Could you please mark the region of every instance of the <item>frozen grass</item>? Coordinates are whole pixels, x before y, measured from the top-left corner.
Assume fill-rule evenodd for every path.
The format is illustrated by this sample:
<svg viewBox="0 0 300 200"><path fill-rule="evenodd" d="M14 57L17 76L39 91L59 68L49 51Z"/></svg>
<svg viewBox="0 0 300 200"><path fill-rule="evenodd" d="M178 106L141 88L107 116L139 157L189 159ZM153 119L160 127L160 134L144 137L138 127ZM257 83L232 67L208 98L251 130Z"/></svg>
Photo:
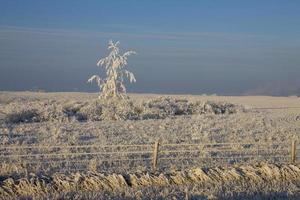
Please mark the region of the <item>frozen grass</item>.
<svg viewBox="0 0 300 200"><path fill-rule="evenodd" d="M31 174L26 177L19 179L8 178L2 181L0 188L0 197L3 199L17 198L40 199L44 198L59 199L65 198L80 199L158 199L236 199L271 199L295 199L299 198L300 182L300 170L298 165L282 165L260 164L258 165L245 165L223 168L220 167L207 169L195 168L189 170L160 174L143 174L139 173L131 174L113 174L107 175L94 172L76 173L68 175L62 174L55 174L51 177L39 177Z"/></svg>

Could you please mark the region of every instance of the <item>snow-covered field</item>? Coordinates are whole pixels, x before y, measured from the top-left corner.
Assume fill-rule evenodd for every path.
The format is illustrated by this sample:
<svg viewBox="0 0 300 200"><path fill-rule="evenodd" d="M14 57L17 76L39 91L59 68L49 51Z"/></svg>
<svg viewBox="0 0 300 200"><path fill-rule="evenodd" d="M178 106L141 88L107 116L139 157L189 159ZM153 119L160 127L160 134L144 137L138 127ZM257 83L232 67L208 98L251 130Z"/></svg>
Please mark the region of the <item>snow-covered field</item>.
<svg viewBox="0 0 300 200"><path fill-rule="evenodd" d="M63 146L74 145L97 145L95 146L118 144L151 144L158 140L162 143L233 143L255 143L270 144L284 142L290 143L290 141L300 139L300 97L282 97L252 96L236 97L214 96L171 95L139 94L130 94L130 101L109 103L97 101L97 94L83 93L44 93L22 92L0 92L0 142L2 146L10 147L34 145L47 147L53 145ZM1 176L6 178L15 176L19 177L17 166L13 169L2 165ZM292 194L296 194L298 186L293 185ZM284 196L286 191L281 189L275 190ZM177 192L181 195L184 190L176 188ZM295 175L296 182L299 183L299 176ZM157 190L164 192L159 189L153 187L150 191ZM199 190L198 186L193 188ZM219 187L218 192L223 189Z"/></svg>
<svg viewBox="0 0 300 200"><path fill-rule="evenodd" d="M42 93L20 92L0 92L0 99L1 121L0 134L2 144L68 144L137 144L150 143L159 139L163 142L179 143L194 140L199 140L205 142L278 142L291 139L299 136L300 128L300 98L294 97L271 97L255 96L237 97L205 96L195 96L185 95L170 96L171 102L160 100L150 109L148 104L146 111L137 110L141 115L137 117L130 112L127 104L120 110L115 118L108 113L103 118L97 117L97 107L92 107L97 98L97 94L81 93ZM233 113L220 114L202 110L207 102L227 102L238 106ZM152 94L131 94L131 100L141 107L131 109L143 109L142 102L148 102L160 96ZM36 111L31 116L30 112L28 117L25 113L25 119L19 116L12 116L11 120L15 123L5 123L6 115L19 113L25 110ZM185 99L188 103L196 102L191 112L186 108L180 108L186 106L186 102L174 103L174 99ZM77 112L78 107L85 105L81 110L89 115L87 120ZM99 109L99 116L104 112ZM161 108L157 108L161 102ZM184 111L176 113L180 109ZM112 111L107 108L106 112Z"/></svg>

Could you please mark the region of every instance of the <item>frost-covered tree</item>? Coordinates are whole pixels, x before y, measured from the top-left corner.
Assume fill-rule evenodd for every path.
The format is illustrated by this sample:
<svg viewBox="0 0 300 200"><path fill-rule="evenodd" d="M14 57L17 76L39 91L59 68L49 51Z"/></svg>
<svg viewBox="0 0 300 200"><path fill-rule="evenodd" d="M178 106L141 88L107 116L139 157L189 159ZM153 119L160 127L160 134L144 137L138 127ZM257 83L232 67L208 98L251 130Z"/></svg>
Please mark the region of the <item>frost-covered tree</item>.
<svg viewBox="0 0 300 200"><path fill-rule="evenodd" d="M99 60L96 66L101 66L105 68L106 74L106 79L101 79L98 75L94 75L87 81L91 84L95 80L98 85L100 90L100 94L99 98L109 99L110 98L119 98L124 99L126 94L126 88L124 84L124 77L128 78L130 82L137 82L133 73L125 69L127 65L128 56L132 55L137 53L133 51L128 51L123 54L120 54L119 45L119 41L114 43L111 39L108 45L108 49L110 52L108 56Z"/></svg>

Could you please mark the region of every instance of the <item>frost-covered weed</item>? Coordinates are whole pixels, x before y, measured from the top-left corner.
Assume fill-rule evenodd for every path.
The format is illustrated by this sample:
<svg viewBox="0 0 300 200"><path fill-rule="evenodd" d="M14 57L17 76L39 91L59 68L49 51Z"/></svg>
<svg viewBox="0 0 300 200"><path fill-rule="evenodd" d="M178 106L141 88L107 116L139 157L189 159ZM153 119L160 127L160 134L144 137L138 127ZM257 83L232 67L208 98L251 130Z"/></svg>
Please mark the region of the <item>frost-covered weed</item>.
<svg viewBox="0 0 300 200"><path fill-rule="evenodd" d="M97 66L101 66L105 68L106 72L106 78L102 79L100 76L96 75L91 76L88 82L93 83L91 82L96 81L98 86L100 90L100 94L99 99L103 98L104 99L116 98L121 99L125 99L126 89L124 82L124 77L128 78L130 82L137 82L133 73L125 69L127 65L128 56L137 53L133 51L128 51L123 54L120 54L119 45L119 41L114 43L110 39L109 43L108 48L111 51L107 57L103 58L98 61Z"/></svg>

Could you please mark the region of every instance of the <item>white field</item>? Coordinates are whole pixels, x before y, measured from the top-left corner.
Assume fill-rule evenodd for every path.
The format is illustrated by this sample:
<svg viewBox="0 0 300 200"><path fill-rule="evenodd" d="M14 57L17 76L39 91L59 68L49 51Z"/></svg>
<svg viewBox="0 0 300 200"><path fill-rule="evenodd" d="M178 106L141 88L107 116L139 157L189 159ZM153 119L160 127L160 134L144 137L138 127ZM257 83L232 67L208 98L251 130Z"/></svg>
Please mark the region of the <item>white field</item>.
<svg viewBox="0 0 300 200"><path fill-rule="evenodd" d="M62 116L52 116L52 112L46 109L56 109L54 115L62 109L71 105L94 102L98 94L82 93L45 93L23 92L0 92L0 140L1 146L10 147L20 147L33 145L42 146L47 154L50 150L49 146L54 145L61 146L62 153L68 153L64 146L71 145L94 145L98 146L114 144L152 144L158 139L163 143L211 143L234 142L264 144L272 144L283 142L290 144L291 140L300 139L300 97L292 97L244 96L240 97L182 95L164 95L170 96L174 99L186 99L190 102L204 101L227 102L244 106L245 110L230 114L218 114L210 113L168 116L164 119L80 121ZM16 159L12 165L2 165L0 169L0 199L13 199L24 198L41 199L45 198L56 199L120 199L124 198L131 199L142 198L155 199L294 199L299 199L299 183L300 171L299 165L280 165L249 163L240 166L212 168L203 171L199 168L189 170L189 165L176 172L167 172L163 174L147 174L140 171L136 174L127 174L133 171L125 171L125 176L117 175L105 175L86 170L82 173L64 174L49 174L50 179L39 175L39 167L29 169L26 165L22 165L22 159ZM20 109L37 109L40 113L44 112L54 118L62 117L63 120L59 120L23 123L10 123L4 122L8 114L20 113ZM130 94L130 98L137 104L162 96L154 94ZM28 153L23 150L17 150L2 149L1 154L17 154ZM49 163L47 167L56 166ZM37 173L27 173L28 171Z"/></svg>
<svg viewBox="0 0 300 200"><path fill-rule="evenodd" d="M241 97L213 96L181 95L164 95L179 99L187 99L190 101L204 101L208 100L217 101L224 101L245 106L249 111L228 115L216 115L212 114L198 115L183 115L162 119L114 121L105 121L79 122L75 120L68 122L57 122L23 123L17 124L7 127L2 124L0 128L1 136L1 142L6 144L11 142L6 137L15 135L33 137L38 138L33 141L22 137L21 144L30 144L34 143L43 144L79 144L84 142L80 139L85 138L85 143L96 144L127 144L152 143L159 139L163 142L175 143L184 142L188 142L192 140L199 140L205 142L277 142L290 140L294 138L299 138L300 132L300 98L296 97L245 96ZM88 101L92 101L97 98L97 94L85 93L44 93L22 92L0 92L0 108L2 109L2 119L5 115L3 112L11 102L22 105L23 102L54 101L63 104L72 104L73 102ZM162 95L150 94L130 94L131 99L135 101L145 101ZM9 108L13 110L18 108Z"/></svg>

